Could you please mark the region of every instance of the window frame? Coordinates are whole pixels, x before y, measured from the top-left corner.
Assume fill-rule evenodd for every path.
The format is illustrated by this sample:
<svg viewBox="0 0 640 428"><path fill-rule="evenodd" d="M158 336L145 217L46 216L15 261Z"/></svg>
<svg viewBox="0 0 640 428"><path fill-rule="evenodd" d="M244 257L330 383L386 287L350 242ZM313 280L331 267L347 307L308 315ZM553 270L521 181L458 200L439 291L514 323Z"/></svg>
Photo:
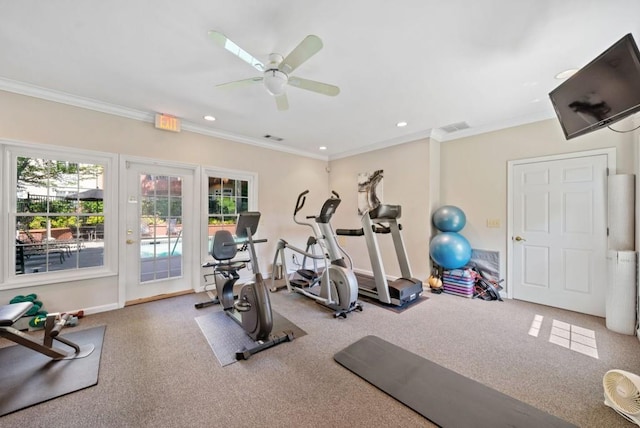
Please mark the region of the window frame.
<svg viewBox="0 0 640 428"><path fill-rule="evenodd" d="M118 215L115 199L118 186L117 165L117 155L109 153L29 143L0 139L0 157L2 168L2 196L0 203L2 210L0 217L0 241L4 243L0 265L0 290L42 285L117 275L118 271L117 260L117 237ZM15 219L17 207L17 177L15 168L18 157L45 158L77 163L98 164L104 168L103 177L103 197L104 233L104 265L96 267L79 268L19 275L15 274L15 260L16 254L15 239L16 227Z"/></svg>
<svg viewBox="0 0 640 428"><path fill-rule="evenodd" d="M210 167L202 167L201 196L201 236L208 237L208 227L209 215L208 198L209 196L208 191L209 179L212 177L221 177L236 180L243 180L248 182L248 211L258 211L258 174L253 172ZM208 239L204 238L201 243L201 257L203 261L211 261L214 259L209 252L208 243Z"/></svg>

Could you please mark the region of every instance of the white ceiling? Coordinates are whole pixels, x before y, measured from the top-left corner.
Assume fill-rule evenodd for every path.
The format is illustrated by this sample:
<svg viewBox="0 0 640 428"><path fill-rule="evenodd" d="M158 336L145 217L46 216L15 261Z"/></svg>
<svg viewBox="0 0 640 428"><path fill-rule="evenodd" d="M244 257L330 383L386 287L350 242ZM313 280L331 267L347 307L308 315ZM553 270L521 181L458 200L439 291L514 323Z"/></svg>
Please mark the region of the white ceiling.
<svg viewBox="0 0 640 428"><path fill-rule="evenodd" d="M156 111L181 117L185 129L240 141L330 159L433 135L444 140L554 117L547 94L561 82L553 77L560 71L585 65L629 31L640 42L640 0L337 0L54 0L0 0L0 90L22 93L150 121ZM287 91L290 109L278 112L274 101L261 84L233 89L215 88L218 84L261 75L255 69L213 43L207 31L218 30L263 62L272 51L287 55L308 33L322 38L324 48L291 74L341 87L338 97L330 97L290 87ZM464 121L472 128L448 134L440 128ZM280 144L262 137L267 133L284 139ZM208 113L218 119L210 124L202 118ZM409 122L403 129L394 126L399 121Z"/></svg>

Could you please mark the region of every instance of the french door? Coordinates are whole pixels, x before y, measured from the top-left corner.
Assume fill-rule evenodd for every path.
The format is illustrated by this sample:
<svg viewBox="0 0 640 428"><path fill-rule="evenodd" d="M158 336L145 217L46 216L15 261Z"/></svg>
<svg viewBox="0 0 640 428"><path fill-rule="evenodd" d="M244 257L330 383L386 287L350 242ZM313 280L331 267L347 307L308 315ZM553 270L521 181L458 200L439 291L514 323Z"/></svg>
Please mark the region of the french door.
<svg viewBox="0 0 640 428"><path fill-rule="evenodd" d="M121 274L125 281L124 288L125 302L151 298L155 296L193 289L193 279L199 268L199 263L194 250L198 248L197 236L194 232L198 229L196 220L199 206L194 198L194 189L196 169L192 168L167 164L163 165L141 161L124 161L125 185L125 217L122 249L123 253Z"/></svg>

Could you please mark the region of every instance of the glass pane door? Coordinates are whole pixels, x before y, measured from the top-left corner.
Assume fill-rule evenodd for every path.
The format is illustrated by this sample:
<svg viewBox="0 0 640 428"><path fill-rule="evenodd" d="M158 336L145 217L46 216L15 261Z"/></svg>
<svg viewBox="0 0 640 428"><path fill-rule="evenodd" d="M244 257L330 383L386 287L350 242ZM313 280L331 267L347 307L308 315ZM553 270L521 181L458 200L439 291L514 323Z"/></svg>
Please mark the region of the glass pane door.
<svg viewBox="0 0 640 428"><path fill-rule="evenodd" d="M135 161L125 162L126 174L126 188L123 200L126 220L122 244L123 256L121 260L123 272L125 292L125 303L193 289L195 274L200 269L201 261L194 257L194 247L198 248L200 241L194 230L197 214L194 201L194 184L195 170L178 166L160 165Z"/></svg>
<svg viewBox="0 0 640 428"><path fill-rule="evenodd" d="M182 249L182 212L183 208L182 189L182 179L178 176L143 174L139 174L140 187L140 201L139 205L140 231L139 247L140 253L140 283L181 276L183 268Z"/></svg>

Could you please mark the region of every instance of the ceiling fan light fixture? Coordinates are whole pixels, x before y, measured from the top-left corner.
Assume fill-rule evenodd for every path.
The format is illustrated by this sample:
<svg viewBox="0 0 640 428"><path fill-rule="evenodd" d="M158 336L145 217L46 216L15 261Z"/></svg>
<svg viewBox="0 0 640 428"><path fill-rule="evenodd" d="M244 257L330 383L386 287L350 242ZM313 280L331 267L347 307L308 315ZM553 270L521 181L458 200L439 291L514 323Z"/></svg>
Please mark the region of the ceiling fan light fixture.
<svg viewBox="0 0 640 428"><path fill-rule="evenodd" d="M285 88L288 81L288 76L283 72L279 70L275 69L270 69L265 72L263 80L266 88L269 93L274 96L281 95L285 92Z"/></svg>
<svg viewBox="0 0 640 428"><path fill-rule="evenodd" d="M567 69L556 74L554 77L559 80L567 79L572 76L578 71L580 71L576 68L571 68L573 69Z"/></svg>

